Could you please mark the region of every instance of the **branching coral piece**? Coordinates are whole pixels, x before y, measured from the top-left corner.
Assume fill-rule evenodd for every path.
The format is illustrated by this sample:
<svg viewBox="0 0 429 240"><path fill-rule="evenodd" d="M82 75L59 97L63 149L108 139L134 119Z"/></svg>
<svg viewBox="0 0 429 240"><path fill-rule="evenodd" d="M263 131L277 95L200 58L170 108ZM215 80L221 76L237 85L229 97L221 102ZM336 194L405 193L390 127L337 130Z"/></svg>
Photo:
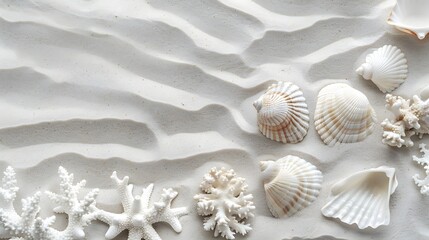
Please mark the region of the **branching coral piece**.
<svg viewBox="0 0 429 240"><path fill-rule="evenodd" d="M60 166L59 171L61 181L61 189L60 194L48 193L49 197L59 204L57 211L66 213L68 216L68 225L65 230L59 231L51 227L55 220L55 216L44 219L38 217L39 212L40 192L37 192L34 196L22 200L22 210L20 216L14 209L13 204L16 194L19 189L16 185L17 182L13 168L8 167L4 173L0 190L0 238L9 238L17 240L66 240L83 239L85 236L83 229L91 220L90 214L91 214L90 206L95 205L95 200L98 190L96 189L87 194L83 200L78 199L79 190L85 185L85 180L73 186L73 174L69 175L65 169Z"/></svg>
<svg viewBox="0 0 429 240"><path fill-rule="evenodd" d="M69 174L63 167L59 167L58 171L60 178L60 193L58 194L50 192L46 192L49 198L58 205L54 210L57 213L64 213L68 215L68 224L65 230L54 234L61 238L55 238L58 239L84 239L85 235L83 228L87 226L94 218L94 212L95 200L98 194L99 190L95 189L91 191L81 200L79 200L78 195L81 189L86 183L85 179L73 185L74 178L73 174Z"/></svg>
<svg viewBox="0 0 429 240"><path fill-rule="evenodd" d="M38 217L40 209L39 205L41 192L37 192L34 196L22 200L22 210L20 216L15 210L13 205L18 189L14 169L9 166L4 173L0 190L0 238L9 238L13 240L76 240L85 238L84 228L93 220L98 219L110 225L106 238L112 239L125 229L129 230L129 240L139 240L143 238L147 240L162 240L152 226L156 222L164 222L169 223L176 232L180 232L182 228L179 218L188 213L187 208L171 208L171 203L176 197L178 193L172 189L164 189L160 200L150 207L149 203L153 188L153 183L146 187L141 196L132 196L133 186L128 184L128 177L124 177L121 181L117 176L115 171L112 175L112 179L116 185L119 192L124 210L123 214L116 214L97 209L95 201L99 190L95 189L91 191L82 199L78 197L81 190L86 184L85 179L73 185L74 176L60 166L58 171L60 178L60 189L59 193L46 192L47 196L58 205L53 209L57 213L63 213L68 215L68 225L62 232L50 227L55 221L55 216L44 219Z"/></svg>
<svg viewBox="0 0 429 240"><path fill-rule="evenodd" d="M212 168L209 173L205 175L203 181L200 186L202 190L206 194L198 194L193 197L198 201L197 206L198 215L205 216L203 227L207 231L214 230L214 236L216 237L220 235L228 239L234 239L235 233L246 234L251 230L250 224L246 224L245 220L254 216L253 211L255 208L252 201L254 197L250 194L244 194L247 190L247 185L244 178L237 177L233 169L227 170L224 168L219 169Z"/></svg>
<svg viewBox="0 0 429 240"><path fill-rule="evenodd" d="M142 239L149 240L161 240L160 236L156 232L152 225L158 222L166 222L177 232L181 232L182 228L179 218L189 213L185 207L177 208L171 208L171 204L178 194L179 193L170 188L168 189L164 189L160 200L151 206L149 204L154 185L152 184L145 188L140 196L133 196L133 185L129 184L128 185L129 177L127 176L122 179L118 179L116 172L113 172L111 177L116 186L122 202L124 212L120 214L112 213L101 210L97 211L96 217L110 226L105 236L108 239L112 239L127 228L129 231L128 240L138 240Z"/></svg>
<svg viewBox="0 0 429 240"><path fill-rule="evenodd" d="M419 144L420 150L423 154L424 155L420 158L416 157L418 156L413 156L413 161L414 161L423 166L425 170L426 176L424 179L420 178L419 174L415 174L413 177L415 184L421 188L420 190L421 194L428 195L429 197L429 149L426 148L426 144Z"/></svg>
<svg viewBox="0 0 429 240"><path fill-rule="evenodd" d="M385 119L381 124L384 130L382 143L392 146L400 147L404 146L409 147L415 145L411 139L412 135L417 135L421 138L423 134L429 134L429 100L422 101L417 95L413 96L413 103L409 100L407 100L399 96L394 96L390 94L386 94L386 109L390 111L394 114L394 120Z"/></svg>

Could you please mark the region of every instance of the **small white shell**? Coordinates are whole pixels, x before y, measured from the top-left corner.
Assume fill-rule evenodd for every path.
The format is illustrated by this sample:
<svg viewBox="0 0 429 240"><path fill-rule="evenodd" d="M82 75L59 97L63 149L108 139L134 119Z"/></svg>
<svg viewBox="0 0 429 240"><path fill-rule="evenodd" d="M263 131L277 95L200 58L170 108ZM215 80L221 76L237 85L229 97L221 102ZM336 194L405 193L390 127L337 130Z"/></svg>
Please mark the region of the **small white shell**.
<svg viewBox="0 0 429 240"><path fill-rule="evenodd" d="M344 83L337 83L326 86L319 92L315 114L315 126L318 133L325 144L332 146L338 143L352 143L361 141L371 134L376 120L375 112L364 94Z"/></svg>
<svg viewBox="0 0 429 240"><path fill-rule="evenodd" d="M321 187L323 177L321 172L313 165L298 157L289 155L276 161L261 161L260 164L266 197L267 204L271 212L274 217L290 216L309 205L318 197Z"/></svg>
<svg viewBox="0 0 429 240"><path fill-rule="evenodd" d="M271 85L266 92L253 104L257 111L257 118L259 130L269 139L285 143L296 143L302 141L307 133L309 126L309 112L302 92L299 87L289 82L280 82Z"/></svg>
<svg viewBox="0 0 429 240"><path fill-rule="evenodd" d="M388 20L387 19L388 24L395 26L398 29L404 32L417 36L420 40L424 39L429 32L429 1L425 0L397 0L397 4L393 9L391 14Z"/></svg>
<svg viewBox="0 0 429 240"><path fill-rule="evenodd" d="M385 45L367 56L366 58L366 62L359 67L356 71L357 73L367 80L372 80L383 93L387 93L393 91L403 83L407 77L408 72L408 68L407 61L404 55L400 49L395 46L389 45Z"/></svg>
<svg viewBox="0 0 429 240"><path fill-rule="evenodd" d="M395 173L395 169L383 166L366 170L357 173L336 183L332 188L333 199L322 208L322 214L327 217L338 218L343 222L349 224L357 224L360 229L369 227L376 228L381 225L388 225L390 222L390 211L389 209L390 195L394 193L398 185Z"/></svg>

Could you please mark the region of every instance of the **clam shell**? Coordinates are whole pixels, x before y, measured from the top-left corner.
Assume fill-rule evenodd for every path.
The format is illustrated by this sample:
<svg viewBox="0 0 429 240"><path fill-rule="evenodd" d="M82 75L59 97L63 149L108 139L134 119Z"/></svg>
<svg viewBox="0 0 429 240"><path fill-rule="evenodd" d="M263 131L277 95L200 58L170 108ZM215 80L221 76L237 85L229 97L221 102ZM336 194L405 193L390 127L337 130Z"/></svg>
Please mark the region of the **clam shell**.
<svg viewBox="0 0 429 240"><path fill-rule="evenodd" d="M299 87L289 82L280 82L271 85L265 93L257 100L253 104L257 111L257 119L259 130L269 139L285 143L296 143L302 141L306 135L309 127L309 113L305 99L302 92Z"/></svg>
<svg viewBox="0 0 429 240"><path fill-rule="evenodd" d="M408 72L408 68L407 61L404 55L400 49L395 46L389 45L385 45L367 56L366 58L366 62L359 67L356 71L357 73L367 80L372 80L383 93L387 93L393 91L403 83L407 77Z"/></svg>
<svg viewBox="0 0 429 240"><path fill-rule="evenodd" d="M315 166L298 157L289 155L276 161L261 161L260 164L266 197L266 201L270 211L274 217L290 216L309 205L318 197L321 188L322 178L323 180L322 174Z"/></svg>
<svg viewBox="0 0 429 240"><path fill-rule="evenodd" d="M318 133L325 144L332 146L338 143L352 143L361 141L371 134L376 120L375 112L364 94L344 83L338 83L326 86L319 92L315 114L315 126Z"/></svg>
<svg viewBox="0 0 429 240"><path fill-rule="evenodd" d="M387 19L388 24L395 26L398 29L404 32L417 36L420 40L424 39L429 32L429 1L425 0L397 0L397 3L393 9L391 14L388 20Z"/></svg>
<svg viewBox="0 0 429 240"><path fill-rule="evenodd" d="M351 176L340 181L334 185L331 190L334 198L326 204L321 210L323 215L327 217L338 218L343 222L349 224L356 224L361 229L369 227L376 228L381 225L388 225L390 221L390 211L389 209L390 195L394 193L398 185L395 173L395 169L383 166L367 170L356 173Z"/></svg>

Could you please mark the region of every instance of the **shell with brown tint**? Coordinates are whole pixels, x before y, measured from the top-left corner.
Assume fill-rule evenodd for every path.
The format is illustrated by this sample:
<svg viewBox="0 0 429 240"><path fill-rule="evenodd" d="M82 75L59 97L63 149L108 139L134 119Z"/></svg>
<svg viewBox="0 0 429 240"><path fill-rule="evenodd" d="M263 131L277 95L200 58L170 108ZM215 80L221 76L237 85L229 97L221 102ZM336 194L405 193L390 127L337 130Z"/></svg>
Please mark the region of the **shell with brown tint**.
<svg viewBox="0 0 429 240"><path fill-rule="evenodd" d="M302 159L295 156L289 155L276 161L261 161L260 164L266 197L266 201L269 209L274 217L291 216L297 212L311 204L318 196L320 191L323 177L321 172L313 165Z"/></svg>
<svg viewBox="0 0 429 240"><path fill-rule="evenodd" d="M417 36L421 40L423 40L429 32L429 1L425 0L397 0L397 3L393 9L387 23L394 26L401 31Z"/></svg>
<svg viewBox="0 0 429 240"><path fill-rule="evenodd" d="M370 104L368 99L364 94L344 83L337 83L326 86L319 92L315 114L315 126L318 133L325 144L332 146L338 143L351 143L358 142L363 140L372 133L376 119L375 111Z"/></svg>
<svg viewBox="0 0 429 240"><path fill-rule="evenodd" d="M257 100L253 104L257 111L257 118L259 130L269 139L285 143L296 143L302 141L306 135L309 127L309 113L305 99L302 92L299 87L289 82L280 82L271 85L265 93Z"/></svg>

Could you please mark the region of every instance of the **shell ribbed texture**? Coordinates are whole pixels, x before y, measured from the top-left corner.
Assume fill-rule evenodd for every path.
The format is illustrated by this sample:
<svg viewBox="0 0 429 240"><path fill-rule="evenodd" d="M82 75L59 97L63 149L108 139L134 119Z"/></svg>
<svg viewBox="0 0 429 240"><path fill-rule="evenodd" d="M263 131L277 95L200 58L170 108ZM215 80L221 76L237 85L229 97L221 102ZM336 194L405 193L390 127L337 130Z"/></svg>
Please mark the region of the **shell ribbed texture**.
<svg viewBox="0 0 429 240"><path fill-rule="evenodd" d="M259 129L263 135L272 140L285 143L296 143L302 141L306 135L309 127L309 112L302 92L299 87L289 82L278 82L278 83L271 85L266 92L258 100L253 103L258 112L257 117L258 125Z"/></svg>
<svg viewBox="0 0 429 240"><path fill-rule="evenodd" d="M337 218L348 224L356 224L361 229L369 227L376 228L382 225L388 225L390 222L390 209L389 211L390 196L395 191L398 184L395 173L395 168L381 167L367 170L359 172L335 184L332 188L333 199L322 208L322 214L327 217Z"/></svg>
<svg viewBox="0 0 429 240"><path fill-rule="evenodd" d="M364 94L346 84L340 83L328 85L319 92L315 115L315 126L318 133L325 144L332 146L338 143L352 143L361 141L371 134L376 120L375 112Z"/></svg>
<svg viewBox="0 0 429 240"><path fill-rule="evenodd" d="M266 161L261 163L262 176L264 180L264 186L267 204L271 212L274 217L291 216L302 209L308 206L315 201L319 194L321 187L323 177L321 172L313 165L298 157L289 155L276 161Z"/></svg>
<svg viewBox="0 0 429 240"><path fill-rule="evenodd" d="M370 80L384 93L387 93L392 91L399 87L406 80L408 73L408 69L407 60L401 50L395 46L389 45L385 45L367 56L366 59L366 63L362 64L362 66L357 69L358 74L362 75L365 79Z"/></svg>

